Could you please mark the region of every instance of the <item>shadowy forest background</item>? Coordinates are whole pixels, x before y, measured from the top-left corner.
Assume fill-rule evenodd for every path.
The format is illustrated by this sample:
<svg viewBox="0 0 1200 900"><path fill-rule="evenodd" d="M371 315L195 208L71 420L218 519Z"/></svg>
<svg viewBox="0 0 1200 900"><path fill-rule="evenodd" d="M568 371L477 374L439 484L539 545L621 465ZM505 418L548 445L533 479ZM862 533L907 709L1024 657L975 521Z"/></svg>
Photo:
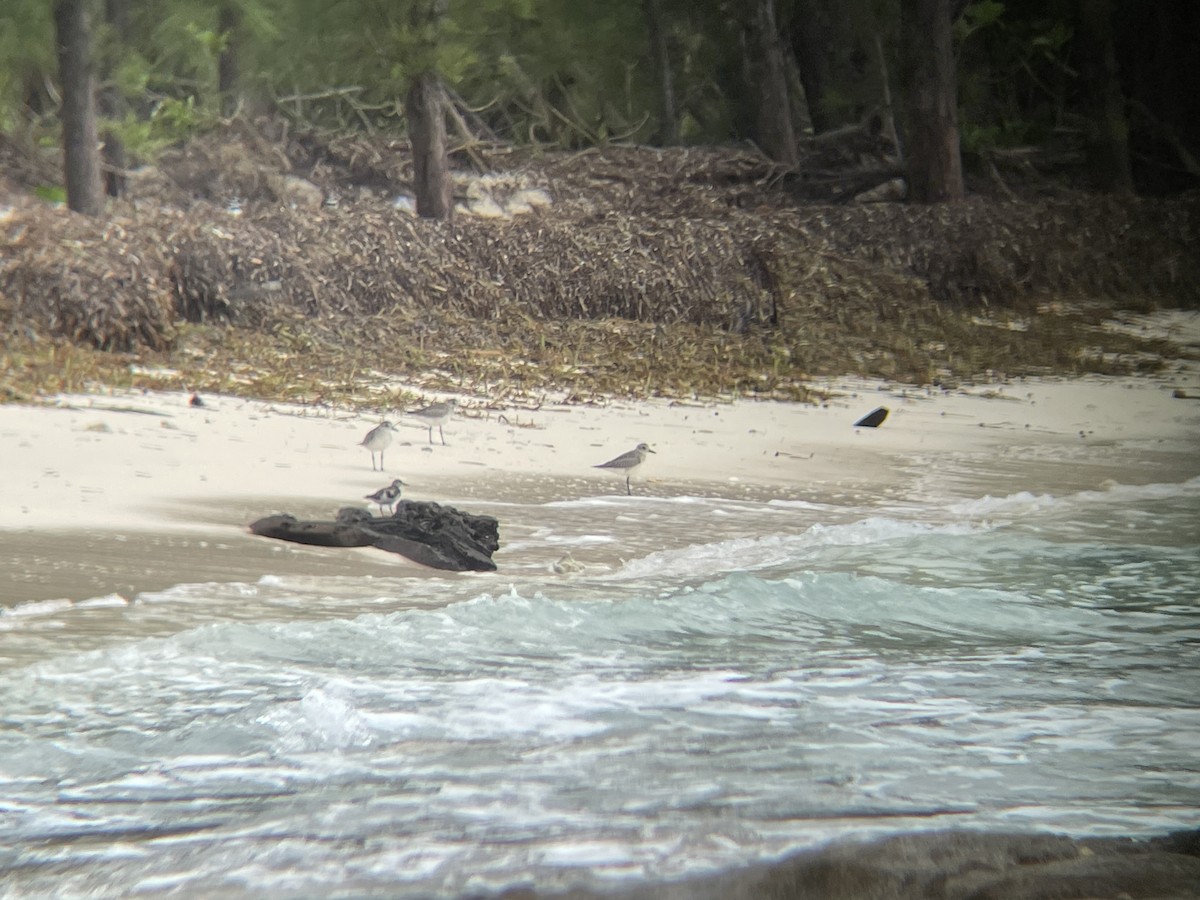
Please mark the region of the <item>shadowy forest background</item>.
<svg viewBox="0 0 1200 900"><path fill-rule="evenodd" d="M745 390L795 397L811 375L850 370L925 383L978 374L1149 369L1173 352L1104 325L1119 311L1198 305L1200 266L1195 249L1200 178L1200 96L1191 73L1200 54L1200 5L1186 0L541 0L8 0L0 12L0 303L7 395L76 387L88 375L144 384L146 365L111 367L114 353L164 364L188 387L359 401L369 373L436 373L437 387L574 385L580 396L615 390L686 392Z"/></svg>

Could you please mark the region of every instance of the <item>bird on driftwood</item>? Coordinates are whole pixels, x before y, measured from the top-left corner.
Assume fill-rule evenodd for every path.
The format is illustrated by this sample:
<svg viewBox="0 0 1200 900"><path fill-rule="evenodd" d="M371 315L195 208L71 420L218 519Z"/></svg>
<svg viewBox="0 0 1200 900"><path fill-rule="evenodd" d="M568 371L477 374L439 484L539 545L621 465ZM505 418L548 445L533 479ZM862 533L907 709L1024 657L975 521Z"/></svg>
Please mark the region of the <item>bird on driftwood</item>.
<svg viewBox="0 0 1200 900"><path fill-rule="evenodd" d="M384 506L387 506L389 513L394 513L393 507L394 503L401 497L401 489L405 484L401 479L395 478L391 484L369 495L367 495L363 498L377 503L380 508L380 513L382 516Z"/></svg>

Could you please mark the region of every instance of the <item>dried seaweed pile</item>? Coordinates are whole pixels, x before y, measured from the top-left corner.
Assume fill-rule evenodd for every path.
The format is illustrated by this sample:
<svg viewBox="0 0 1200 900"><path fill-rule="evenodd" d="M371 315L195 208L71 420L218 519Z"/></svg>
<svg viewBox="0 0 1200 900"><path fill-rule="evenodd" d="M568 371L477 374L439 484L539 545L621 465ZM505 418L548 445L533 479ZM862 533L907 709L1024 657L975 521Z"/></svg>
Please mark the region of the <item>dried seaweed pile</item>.
<svg viewBox="0 0 1200 900"><path fill-rule="evenodd" d="M739 331L749 322L767 322L773 317L768 275L756 254L756 243L765 239L760 227L736 227L710 220L682 219L668 220L642 215L614 215L579 221L525 218L500 228L482 222L456 225L455 248L482 275L499 284L531 314L548 318L621 318L660 323L718 324Z"/></svg>
<svg viewBox="0 0 1200 900"><path fill-rule="evenodd" d="M0 295L13 322L101 349L127 351L139 346L160 350L169 344L177 314L167 272L170 257L153 238L156 226L125 221L94 222L59 209L36 206L23 209L0 225L0 233L6 245L0 261Z"/></svg>
<svg viewBox="0 0 1200 900"><path fill-rule="evenodd" d="M803 230L822 234L840 254L869 261L894 272L908 272L926 282L935 300L961 307L980 303L1022 306L1049 297L1104 299L1144 307L1155 304L1192 307L1200 304L1200 255L1194 251L1200 240L1200 196L1192 195L1170 200L1146 200L1091 196L1024 202L972 198L962 205L920 206L893 204L799 209L796 214Z"/></svg>
<svg viewBox="0 0 1200 900"><path fill-rule="evenodd" d="M788 199L775 182L782 176L777 167L762 155L737 148L675 148L659 150L633 147L613 147L566 156L558 155L529 162L527 171L551 185L558 202L571 218L611 214L639 214L662 220L683 219L725 219L738 210L771 208Z"/></svg>
<svg viewBox="0 0 1200 900"><path fill-rule="evenodd" d="M182 316L190 321L225 320L257 327L288 310L324 318L372 316L384 311L402 312L426 305L486 316L498 301L495 286L466 267L454 252L448 229L382 206L353 211L322 213L279 209L211 222L192 222L171 237L175 259L174 278Z"/></svg>
<svg viewBox="0 0 1200 900"><path fill-rule="evenodd" d="M449 226L438 226L390 209L376 207L319 215L282 211L214 224L189 224L170 238L175 259L173 271L182 316L191 321L225 320L260 325L284 307L320 316L365 316L427 308L492 319L513 315L585 319L626 318L645 322L715 324L736 330L770 322L775 313L768 270L755 246L775 242L755 228L738 230L712 223L681 221L670 226L640 217L612 217L585 224L527 217L510 223L464 219Z"/></svg>
<svg viewBox="0 0 1200 900"><path fill-rule="evenodd" d="M491 218L462 214L446 225L417 219L395 202L407 189L412 166L405 145L388 138L265 135L242 125L179 148L134 180L134 202L116 204L108 222L94 222L37 204L24 204L0 226L8 241L0 265L0 318L99 348L171 347L180 322L228 323L264 333L287 332L298 346L326 341L363 363L382 354L395 368L429 366L433 347L455 361L473 360L485 377L524 378L506 358L518 356L562 381L618 371L648 385L675 367L678 385L695 384L706 367L732 383L751 378L773 386L812 372L857 369L922 378L949 367L990 366L1009 338L963 334L955 310L1029 310L1046 299L1108 298L1136 305L1200 305L1200 197L1150 201L1072 197L1024 202L985 200L932 208L885 204L831 205L798 202L785 174L759 155L742 149L613 147L568 155L505 147L474 147L457 184L464 201L482 192L534 188L554 201L521 215ZM1047 338L1038 364L1064 360ZM491 167L486 177L471 177L470 165ZM225 209L236 196L240 212Z"/></svg>

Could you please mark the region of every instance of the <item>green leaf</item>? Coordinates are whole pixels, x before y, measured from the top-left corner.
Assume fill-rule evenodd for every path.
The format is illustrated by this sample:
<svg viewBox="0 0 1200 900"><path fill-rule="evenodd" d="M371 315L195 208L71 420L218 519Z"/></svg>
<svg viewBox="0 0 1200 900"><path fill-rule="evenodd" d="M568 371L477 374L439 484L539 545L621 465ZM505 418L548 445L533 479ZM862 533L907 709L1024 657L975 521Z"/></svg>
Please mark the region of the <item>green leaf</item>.
<svg viewBox="0 0 1200 900"><path fill-rule="evenodd" d="M65 204L67 199L65 187L57 185L39 185L34 188L34 194L44 201L57 204Z"/></svg>

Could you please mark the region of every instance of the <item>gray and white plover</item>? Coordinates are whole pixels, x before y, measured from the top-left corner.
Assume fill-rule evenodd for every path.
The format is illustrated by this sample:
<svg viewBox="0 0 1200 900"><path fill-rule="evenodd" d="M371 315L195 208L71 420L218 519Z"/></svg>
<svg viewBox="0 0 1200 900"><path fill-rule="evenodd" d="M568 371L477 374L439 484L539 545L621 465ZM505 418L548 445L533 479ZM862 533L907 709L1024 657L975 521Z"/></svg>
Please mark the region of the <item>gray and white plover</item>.
<svg viewBox="0 0 1200 900"><path fill-rule="evenodd" d="M385 420L370 431L359 444L365 447L371 451L373 472L375 468L375 453L379 452L379 471L383 471L384 450L392 443L392 434L396 429L390 422Z"/></svg>
<svg viewBox="0 0 1200 900"><path fill-rule="evenodd" d="M641 442L633 449L605 463L593 466L597 468L613 469L624 473L626 477L627 494L631 496L630 478L645 461L648 454L655 453L647 443Z"/></svg>
<svg viewBox="0 0 1200 900"><path fill-rule="evenodd" d="M444 434L441 427L448 422L454 414L457 404L457 400L451 399L446 401L436 403L407 413L409 415L422 421L429 428L429 442L432 446L432 431L434 426L438 428L442 444L445 445Z"/></svg>
<svg viewBox="0 0 1200 900"><path fill-rule="evenodd" d="M378 503L382 516L384 506L387 506L389 513L394 512L393 508L394 504L401 496L401 489L405 484L401 479L395 478L391 484L363 498Z"/></svg>

